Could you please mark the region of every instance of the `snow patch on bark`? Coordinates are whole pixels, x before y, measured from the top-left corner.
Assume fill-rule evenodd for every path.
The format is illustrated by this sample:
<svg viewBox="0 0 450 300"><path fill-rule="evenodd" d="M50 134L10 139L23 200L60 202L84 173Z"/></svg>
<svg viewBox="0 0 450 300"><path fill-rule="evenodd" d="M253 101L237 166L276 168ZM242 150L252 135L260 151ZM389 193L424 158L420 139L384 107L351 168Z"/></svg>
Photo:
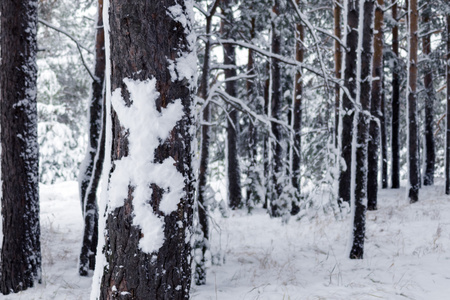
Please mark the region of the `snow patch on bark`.
<svg viewBox="0 0 450 300"><path fill-rule="evenodd" d="M148 253L158 250L163 244L164 236L163 227L165 222L154 213L153 207L149 204L153 193L152 183L165 190L158 209L165 214L169 214L177 209L177 205L184 196L184 177L175 167L176 162L171 156L160 163L154 163L154 154L159 145L167 139L178 121L184 116L182 102L179 98L173 103L169 104L159 112L154 102L160 96L156 89L156 79L150 79L143 81L136 81L126 78L124 80L133 103L129 108L122 99L120 87L112 93L111 101L121 123L129 132L129 155L115 162L115 168L111 175L110 182L110 200L108 210L111 211L123 205L124 201L128 196L129 186L134 187L133 196L134 215L133 224L142 230L143 236L138 244L141 250Z"/></svg>

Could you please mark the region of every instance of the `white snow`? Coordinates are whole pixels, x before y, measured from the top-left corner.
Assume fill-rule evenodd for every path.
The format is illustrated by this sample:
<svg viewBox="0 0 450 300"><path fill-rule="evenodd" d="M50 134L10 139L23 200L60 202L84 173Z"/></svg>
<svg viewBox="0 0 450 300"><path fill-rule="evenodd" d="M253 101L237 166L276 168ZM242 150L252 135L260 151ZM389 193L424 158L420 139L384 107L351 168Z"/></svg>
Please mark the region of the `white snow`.
<svg viewBox="0 0 450 300"><path fill-rule="evenodd" d="M424 187L421 191L421 201L411 205L404 198L405 188L380 191L379 210L367 213L367 229L364 260L348 260L345 250L347 236L348 218L337 222L333 215L323 215L320 211L315 218L296 221L292 218L288 225L282 225L280 219L270 219L264 211L257 208L251 216L239 211L233 211L228 219L213 213L215 224L212 229L211 248L216 264L208 269L207 285L199 287L192 285L191 294L193 300L218 299L222 300L249 299L331 299L335 300L366 299L447 299L450 292L450 213L450 198L444 194L443 179L436 179L436 187ZM21 293L0 297L6 300L25 299L29 300L50 299L84 300L89 298L91 278L79 277L77 265L83 229L77 182L73 181L49 185L40 185L43 270L43 283Z"/></svg>
<svg viewBox="0 0 450 300"><path fill-rule="evenodd" d="M176 168L174 159L170 157L161 163L154 163L154 153L158 146L168 138L172 130L184 114L181 100L177 99L159 112L154 101L160 96L156 89L156 79L152 78L145 81L134 81L130 79L124 79L132 101L131 107L126 106L121 95L121 89L117 89L112 93L111 102L120 122L129 132L129 155L114 162L115 168L110 177L108 211L110 212L124 204L124 200L128 197L129 186L134 187L133 211L134 215L133 224L141 228L143 235L139 242L140 249L149 254L159 249L163 245L164 231L164 221L155 214L152 207L149 203L152 195L152 183L165 190L159 208L164 214L169 214L176 209L180 199L184 197L184 178Z"/></svg>

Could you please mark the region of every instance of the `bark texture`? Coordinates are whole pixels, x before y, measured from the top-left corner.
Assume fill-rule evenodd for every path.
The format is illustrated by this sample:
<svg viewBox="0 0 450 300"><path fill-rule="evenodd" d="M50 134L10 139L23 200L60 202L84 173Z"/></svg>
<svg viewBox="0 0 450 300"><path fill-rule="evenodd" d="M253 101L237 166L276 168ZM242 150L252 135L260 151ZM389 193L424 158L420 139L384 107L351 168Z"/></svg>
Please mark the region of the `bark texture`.
<svg viewBox="0 0 450 300"><path fill-rule="evenodd" d="M238 111L234 108L229 109L227 121L227 165L228 187L228 200L230 208L236 209L242 206L242 197L240 175L240 169L238 149L238 136L239 132ZM225 75L225 79L236 77L237 73L236 68L236 61L235 46L231 44L223 44L224 58L224 63L226 66L224 71ZM232 38L232 31L233 17L231 9L231 0L222 0L222 6L223 14L226 16L226 20L221 19L221 31L225 38ZM233 97L237 97L237 91L236 80L230 80L225 82L225 90L227 94Z"/></svg>
<svg viewBox="0 0 450 300"><path fill-rule="evenodd" d="M281 216L281 207L279 203L283 188L282 184L278 182L278 178L282 175L283 168L282 164L283 158L283 150L281 144L281 127L278 123L271 121L271 129L273 137L272 146L273 163L271 177L271 184L272 188L271 195L271 215L276 217ZM279 60L272 58L271 72L272 76L272 96L270 106L271 104L271 117L278 121L281 108L282 95L281 86L281 69ZM271 40L272 53L277 54L281 54L281 37L276 24L276 19L280 13L278 3L278 1L276 0L272 8L273 16L274 20L272 20L272 42Z"/></svg>
<svg viewBox="0 0 450 300"><path fill-rule="evenodd" d="M341 29L341 10L342 0L335 0L334 11L333 10L334 16L334 35L340 40L342 36ZM334 46L335 70L335 74L337 80L342 78L341 72L342 74L342 49L340 43L336 40ZM340 86L336 83L335 92L335 143L336 147L338 146L339 126L339 120L340 98Z"/></svg>
<svg viewBox="0 0 450 300"><path fill-rule="evenodd" d="M408 197L411 203L417 202L418 198L420 185L419 162L418 135L417 99L417 81L418 71L417 67L418 49L418 9L417 0L409 0L409 16L408 20L409 26L409 59L408 64L409 68L408 77L408 84L409 84L407 93L408 111L408 164L409 162L408 176L409 184Z"/></svg>
<svg viewBox="0 0 450 300"><path fill-rule="evenodd" d="M446 149L445 156L446 154L445 165L445 192L448 196L450 193L450 13L446 17L447 29L446 27L447 33L446 31L447 42L446 40L447 48L447 55L446 76L447 88L446 93L447 91L446 98L447 109L446 124Z"/></svg>
<svg viewBox="0 0 450 300"><path fill-rule="evenodd" d="M344 84L350 94L344 93L342 97L342 115L341 154L345 165L341 167L339 179L338 201L341 205L343 201L349 203L350 203L351 193L351 167L352 145L354 110L354 105L353 103L356 98L357 64L358 29L359 17L359 0L349 0L347 8L347 22L346 27L348 31L346 40L347 50L345 61Z"/></svg>
<svg viewBox="0 0 450 300"><path fill-rule="evenodd" d="M82 212L84 219L84 230L82 247L80 257L79 274L83 276L88 276L88 269L95 270L95 258L98 240L98 208L96 195L99 184L103 166L105 141L104 125L104 93L103 89L104 85L105 67L105 44L102 14L103 0L98 0L98 18L97 23L95 68L94 73L95 79L92 84L92 96L89 108L89 144L84 163L84 168L80 170L80 193L82 208Z"/></svg>
<svg viewBox="0 0 450 300"><path fill-rule="evenodd" d="M122 206L110 210L106 217L106 231L104 252L107 264L103 270L99 299L188 299L191 280L191 257L190 234L192 224L194 188L191 161L191 136L193 88L190 83L193 79L175 74L177 67L171 73L168 66L179 57L192 51L192 45L188 35L192 29L189 16L192 12L185 2L172 0L150 1L111 0L109 4L110 48L111 75L110 80L111 89L108 93L120 88L126 105L132 106L130 95L124 82L125 78L142 81L154 78L159 96L151 104L159 111L180 98L184 114L171 131L167 139L161 142L155 150L153 158L148 158L155 164L159 164L171 157L174 161L175 168L184 178L184 195L173 212L164 214L159 207L165 190L155 183L151 183L152 193L147 202L151 207L154 215L163 221L163 242L161 247L151 253L143 252L138 245L143 233L140 228L133 225L134 211L134 186L128 186L128 195ZM114 109L112 115L112 148L110 153L112 160L112 172L116 165L116 161L129 156L129 130L124 130ZM174 21L173 13L181 16ZM185 25L177 20L185 21Z"/></svg>
<svg viewBox="0 0 450 300"><path fill-rule="evenodd" d="M36 0L2 0L0 4L1 20L1 31L0 102L1 151L2 197L1 202L2 208L3 240L1 252L0 274L0 291L4 294L15 293L25 290L41 280L41 258L39 212L38 171L37 107L36 94L36 83L37 77L36 58L37 46L36 42L37 20L37 8L38 4Z"/></svg>
<svg viewBox="0 0 450 300"><path fill-rule="evenodd" d="M291 213L293 216L299 212L299 208L298 204L300 200L301 190L300 163L301 165L301 149L302 151L301 142L302 118L302 108L303 86L302 70L298 69L295 74L293 108L293 120L294 140L292 152L292 185L297 191L296 199L293 201ZM304 26L299 22L296 26L296 41L295 48L297 62L303 63L304 57L303 40L304 42ZM300 1L297 0L297 4L300 8Z"/></svg>
<svg viewBox="0 0 450 300"><path fill-rule="evenodd" d="M431 35L428 34L422 37L422 51L426 60L424 70L425 74L424 78L425 96L425 143L424 147L425 151L425 168L423 178L423 184L426 186L433 185L434 181L435 163L435 150L434 127L434 105L436 98L433 81L433 71L430 62L429 56L431 53ZM423 10L423 26L425 31L429 31L430 25L431 3L429 2L427 7Z"/></svg>
<svg viewBox="0 0 450 300"><path fill-rule="evenodd" d="M400 110L400 85L399 62L399 30L397 22L398 22L398 6L396 2L392 8L392 18L396 22L392 30L392 51L396 56L397 62L393 70L392 79L392 134L391 142L392 152L392 167L391 180L392 188L396 189L400 187L400 130L399 126Z"/></svg>
<svg viewBox="0 0 450 300"><path fill-rule="evenodd" d="M372 83L370 79L372 72L373 48L373 27L375 0L360 0L363 5L363 15L359 17L363 18L362 37L359 37L362 41L360 68L360 95L356 95L359 98L360 110L357 115L358 117L355 128L356 130L356 155L355 180L354 203L353 240L350 255L350 259L362 259L364 252L365 222L366 216L367 188L367 152L369 136L370 111L371 107L371 93Z"/></svg>
<svg viewBox="0 0 450 300"><path fill-rule="evenodd" d="M368 145L368 179L367 184L368 210L377 210L378 174L378 167L380 143L380 127L382 115L381 110L381 104L383 96L383 88L382 84L383 80L383 26L383 12L384 0L378 0L375 15L374 29L376 33L374 36L373 72L372 76L377 79L372 81L371 104L371 108L370 110L371 116L369 133L370 137Z"/></svg>

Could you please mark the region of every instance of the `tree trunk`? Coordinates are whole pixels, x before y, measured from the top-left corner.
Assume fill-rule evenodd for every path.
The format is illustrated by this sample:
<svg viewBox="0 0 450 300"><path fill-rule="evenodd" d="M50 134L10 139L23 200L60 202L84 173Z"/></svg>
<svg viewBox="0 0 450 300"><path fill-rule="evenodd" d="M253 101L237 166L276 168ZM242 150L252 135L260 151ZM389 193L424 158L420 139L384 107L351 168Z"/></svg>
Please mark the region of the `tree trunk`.
<svg viewBox="0 0 450 300"><path fill-rule="evenodd" d="M383 96L383 88L382 84L384 75L383 70L383 12L384 0L377 0L378 4L375 11L375 16L374 31L375 29L374 41L373 72L372 76L378 78L377 80L373 80L372 83L371 116L369 133L370 137L368 145L368 177L367 186L368 210L377 210L378 174L378 163L380 144L380 127L382 115L381 110L381 104Z"/></svg>
<svg viewBox="0 0 450 300"><path fill-rule="evenodd" d="M382 173L382 188L384 189L388 188L388 150L386 128L386 104L385 87L385 83L384 78L382 84L381 112L380 125L381 135L381 139Z"/></svg>
<svg viewBox="0 0 450 300"><path fill-rule="evenodd" d="M429 33L422 38L423 54L427 61L425 61L425 67L424 86L426 91L425 106L425 146L424 144L425 152L425 173L423 177L423 184L426 186L433 185L434 181L435 161L435 153L434 126L434 112L435 92L433 82L433 71L431 65L428 60L431 53L431 37ZM426 7L423 12L423 25L426 31L428 31L430 26L430 19L431 7L430 7Z"/></svg>
<svg viewBox="0 0 450 300"><path fill-rule="evenodd" d="M98 19L97 21L95 69L94 71L95 79L92 84L92 96L89 109L89 144L85 159L80 171L80 192L82 208L82 212L84 219L84 231L82 247L80 257L79 274L82 276L88 276L88 269L94 270L95 266L95 258L98 239L98 208L96 195L102 171L104 156L105 137L104 130L104 94L103 94L105 67L105 48L102 12L103 4L103 0L98 0Z"/></svg>
<svg viewBox="0 0 450 300"><path fill-rule="evenodd" d="M335 0L334 11L334 33L337 38L341 40L341 9L340 5L342 5L342 0ZM336 84L335 99L335 146L338 147L339 125L339 120L340 98L340 88L339 84ZM334 45L335 49L334 55L335 61L335 75L338 80L342 78L341 74L342 70L342 49L340 43L336 40Z"/></svg>
<svg viewBox="0 0 450 300"><path fill-rule="evenodd" d="M263 208L268 209L269 207L268 203L269 201L269 196L271 193L270 182L269 173L270 175L269 155L270 147L269 132L265 131L264 134L264 147L263 151L264 151L263 155L264 163L264 174L265 192L265 196ZM269 110L270 88L270 74L265 81L264 86L264 115L269 117ZM270 65L271 64L267 63L267 67L266 69L268 75L270 72Z"/></svg>
<svg viewBox="0 0 450 300"><path fill-rule="evenodd" d="M359 43L362 43L360 67L360 76L358 80L360 84L360 93L357 97L356 103L360 105L362 111L357 111L357 118L355 124L356 143L357 145L355 150L356 154L355 179L354 204L353 238L350 259L362 259L364 252L365 221L367 194L367 177L368 173L367 166L367 155L369 135L370 114L371 104L371 92L372 84L371 80L366 80L372 75L373 43L373 27L375 0L360 0L360 5L363 5L361 18L363 18L363 26Z"/></svg>
<svg viewBox="0 0 450 300"><path fill-rule="evenodd" d="M112 141L107 142L112 145L111 153L112 167L110 173L106 219L104 255L106 265L96 267L102 274L99 299L188 299L191 280L191 258L190 235L192 224L192 208L194 194L191 145L193 94L195 87L194 75L196 71L194 47L195 41L191 24L192 6L182 1L169 0L147 1L111 0L104 3L109 16L107 35L107 74L112 74L107 80L107 98L112 104Z"/></svg>
<svg viewBox="0 0 450 300"><path fill-rule="evenodd" d="M446 151L445 156L446 154L445 167L445 192L448 196L450 193L450 14L447 14L446 18L447 32L446 31L447 37L447 56L446 73L447 91L446 98L447 102L446 129Z"/></svg>
<svg viewBox="0 0 450 300"><path fill-rule="evenodd" d="M341 154L345 165L340 170L339 182L338 201L340 205L344 201L345 202L350 203L351 193L351 167L352 145L354 110L354 106L353 102L356 97L357 65L358 30L359 14L359 0L349 0L347 8L347 22L346 27L348 31L346 35L346 39L347 51L345 59L344 84L350 94L344 93L342 99L342 115Z"/></svg>
<svg viewBox="0 0 450 300"><path fill-rule="evenodd" d="M419 163L418 134L417 101L417 76L418 72L417 67L418 37L418 13L417 0L408 0L409 2L408 12L409 28L409 41L408 82L407 96L408 118L408 160L409 164L408 173L409 186L408 193L408 197L411 203L417 202L420 186Z"/></svg>
<svg viewBox="0 0 450 300"><path fill-rule="evenodd" d="M281 130L280 126L277 122L271 121L271 129L273 137L272 145L273 163L271 178L271 215L275 217L281 216L281 207L279 202L283 187L281 183L278 182L278 178L282 175L283 168L282 164L283 156L283 150L281 144ZM271 104L271 117L275 120L279 120L279 115L281 108L282 95L281 88L281 74L280 63L277 59L272 58L271 72L272 74L272 96L270 106ZM277 54L281 54L281 38L279 29L276 25L276 20L272 20L272 53ZM273 16L276 19L280 13L277 0L276 1L272 8Z"/></svg>
<svg viewBox="0 0 450 300"><path fill-rule="evenodd" d="M202 120L204 124L201 127L201 146L200 165L198 179L198 190L197 194L198 208L198 216L200 229L202 233L203 238L195 244L195 248L199 250L201 258L196 261L194 278L196 285L202 285L206 284L206 253L209 248L209 230L208 207L208 201L206 193L208 169L209 157L210 127L210 105L206 104L202 112ZM208 81L210 72L211 38L210 40L212 18L220 1L214 1L213 6L208 9L210 13L206 18L206 39L204 61L200 86L200 96L205 101L207 100L209 83Z"/></svg>
<svg viewBox="0 0 450 300"><path fill-rule="evenodd" d="M397 3L395 3L392 8L392 19L396 22L392 30L392 51L396 56L397 62L394 68L393 67L392 82L392 142L391 140L392 148L392 175L391 173L392 188L396 189L400 187L400 130L399 126L400 114L400 86L399 59L400 61L399 52L399 46L398 17L397 13L398 7Z"/></svg>
<svg viewBox="0 0 450 300"><path fill-rule="evenodd" d="M37 75L36 60L37 46L36 42L37 20L37 10L38 4L36 0L2 0L0 4L1 20L1 35L0 100L1 155L2 195L3 242L1 250L0 277L0 291L4 294L15 293L25 290L41 280L41 258L40 239L38 173L39 146L37 136L37 114L36 87Z"/></svg>
<svg viewBox="0 0 450 300"><path fill-rule="evenodd" d="M238 135L239 131L238 112L234 107L229 109L227 121L227 165L228 187L228 202L231 209L236 209L242 206L242 198L240 176L240 169L238 155ZM223 44L225 70L224 71L226 80L237 76L235 46L231 44ZM232 0L222 0L222 7L223 13L226 17L226 20L222 19L221 22L221 31L225 38L231 38L233 33L232 32L233 17L231 9ZM231 96L236 97L237 95L236 80L230 80L225 83L226 93Z"/></svg>
<svg viewBox="0 0 450 300"><path fill-rule="evenodd" d="M299 212L299 204L301 192L301 179L300 175L301 153L301 141L302 119L302 108L303 86L302 72L298 68L295 74L293 108L293 121L294 141L292 151L292 185L295 189L297 194L292 204L291 214L294 215ZM304 53L302 42L304 41L304 28L300 21L296 26L296 41L295 45L296 59L298 62L303 63ZM297 0L297 4L300 8L300 0Z"/></svg>

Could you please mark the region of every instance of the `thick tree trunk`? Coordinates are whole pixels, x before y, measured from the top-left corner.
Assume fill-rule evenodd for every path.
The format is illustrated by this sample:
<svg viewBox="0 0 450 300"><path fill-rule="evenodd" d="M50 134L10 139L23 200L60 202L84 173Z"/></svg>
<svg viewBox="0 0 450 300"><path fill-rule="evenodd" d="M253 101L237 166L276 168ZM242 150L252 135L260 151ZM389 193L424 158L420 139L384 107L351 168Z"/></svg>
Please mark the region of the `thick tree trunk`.
<svg viewBox="0 0 450 300"><path fill-rule="evenodd" d="M192 208L194 195L191 142L193 95L195 87L194 75L196 71L194 50L195 37L191 32L192 3L172 0L148 1L111 0L105 7L109 13L109 29L107 37L111 69L106 71L112 75L107 80L107 97L112 101L112 142L111 156L112 165L108 190L104 254L106 258L106 265L97 267L103 272L99 299L188 299L191 280L191 258L190 235L192 224Z"/></svg>
<svg viewBox="0 0 450 300"><path fill-rule="evenodd" d="M39 215L38 166L37 114L36 87L37 74L36 61L37 46L36 42L37 20L37 8L38 4L36 0L2 0L0 4L1 20L1 26L0 107L1 115L0 119L1 135L2 218L3 241L1 250L0 277L0 291L4 294L15 293L25 290L41 280L41 260Z"/></svg>
<svg viewBox="0 0 450 300"><path fill-rule="evenodd" d="M374 29L376 33L374 36L374 41L373 72L372 76L379 79L372 81L371 115L370 127L369 132L370 137L368 145L368 163L367 186L368 210L377 210L378 176L378 167L380 143L380 127L382 115L381 110L381 104L383 96L383 88L382 84L384 75L383 70L383 12L384 0L377 0L378 4L375 11L375 18Z"/></svg>
<svg viewBox="0 0 450 300"><path fill-rule="evenodd" d="M293 121L294 141L292 149L292 185L296 190L297 194L292 204L291 214L294 215L299 212L299 204L301 192L300 163L301 165L301 141L302 119L302 104L303 90L302 73L300 69L298 69L295 74L293 108ZM304 53L303 47L304 35L304 26L299 22L296 26L296 41L295 45L296 59L298 62L303 63ZM297 4L300 8L300 1L297 0Z"/></svg>
<svg viewBox="0 0 450 300"><path fill-rule="evenodd" d="M340 5L342 5L342 0L335 0L334 11L334 34L337 38L341 39L342 34L341 33L341 9ZM340 88L339 84L336 84L335 90L335 146L338 147L339 125L339 120L340 98ZM341 74L342 70L342 49L340 43L337 41L335 41L334 49L335 67L335 75L337 80L342 78Z"/></svg>
<svg viewBox="0 0 450 300"><path fill-rule="evenodd" d="M428 60L431 53L431 36L428 34L422 38L423 55L426 57L425 66L424 86L426 91L425 108L425 146L424 144L425 152L425 172L423 178L423 184L426 186L433 185L434 181L435 161L435 145L433 125L434 125L434 112L435 92L433 82L433 70ZM431 7L426 7L423 12L423 26L428 32L430 25L430 19Z"/></svg>
<svg viewBox="0 0 450 300"><path fill-rule="evenodd" d="M392 138L391 142L392 146L392 175L391 173L392 188L400 188L400 130L399 126L400 112L400 89L399 58L399 40L398 17L397 13L398 7L397 3L395 3L392 8L392 19L396 22L392 30L392 50L396 57L397 61L396 65L393 70L392 79Z"/></svg>
<svg viewBox="0 0 450 300"><path fill-rule="evenodd" d="M80 257L79 274L83 276L88 276L88 269L94 270L95 266L95 258L98 239L98 208L96 195L102 171L104 156L105 137L104 130L104 93L105 55L105 48L102 12L103 4L103 0L98 0L98 14L96 40L95 74L95 79L92 84L92 96L89 108L89 144L84 163L80 171L80 192L83 216L84 218L84 231L82 247Z"/></svg>
<svg viewBox="0 0 450 300"><path fill-rule="evenodd" d="M209 247L209 230L208 205L206 192L208 171L209 155L210 129L210 108L209 104L206 104L202 112L202 120L204 124L201 127L201 146L200 165L198 179L197 202L198 200L198 217L200 229L203 236L202 240L198 241L194 247L200 251L201 258L196 263L194 276L196 285L202 285L206 284L206 253ZM208 10L211 14L206 17L206 36L207 38L205 46L204 62L202 70L202 74L200 86L200 96L205 101L207 100L209 83L211 47L211 39L210 39L212 18L220 1L214 1L213 6Z"/></svg>
<svg viewBox="0 0 450 300"><path fill-rule="evenodd" d="M238 111L231 107L228 113L227 124L227 166L228 188L228 202L231 209L236 209L242 206L242 197L240 177L240 166L238 156L238 136L239 132ZM224 58L224 63L226 66L224 71L225 75L225 79L236 77L237 73L236 68L236 61L235 46L231 44L223 44ZM222 5L223 14L226 16L226 20L221 19L221 33L227 38L232 38L231 25L229 24L233 24L233 17L231 9L232 0L222 0ZM236 80L230 80L225 83L226 93L231 96L236 97L237 93Z"/></svg>
<svg viewBox="0 0 450 300"><path fill-rule="evenodd" d="M447 88L446 101L447 106L446 125L446 149L445 156L446 154L445 167L445 192L448 196L450 193L450 14L446 15L447 30L446 34L447 39L446 44L447 42L447 53L446 76Z"/></svg>
<svg viewBox="0 0 450 300"><path fill-rule="evenodd" d="M273 137L272 146L273 164L271 178L271 185L272 189L271 194L271 215L276 217L281 216L281 207L279 202L283 187L281 183L278 182L278 178L282 175L283 169L282 163L283 159L283 150L281 144L281 129L279 123L271 121L271 129ZM281 88L281 74L280 63L277 59L272 58L271 72L272 76L272 96L270 106L271 104L271 117L278 121L281 108L282 95ZM281 54L281 38L279 29L276 25L276 20L272 20L272 53L277 54ZM272 10L275 19L280 13L278 3L276 0Z"/></svg>
<svg viewBox="0 0 450 300"><path fill-rule="evenodd" d="M352 145L354 110L354 106L353 102L356 98L357 66L358 29L359 15L359 0L349 0L347 8L347 23L345 27L348 31L346 35L346 40L347 50L345 60L344 84L350 94L344 93L342 99L342 115L341 154L345 165L340 170L339 182L338 201L341 205L343 201L349 203L350 203L351 193L351 167Z"/></svg>
<svg viewBox="0 0 450 300"><path fill-rule="evenodd" d="M360 93L357 97L357 103L360 104L361 110L357 112L357 122L355 122L356 138L356 159L355 174L354 209L353 236L352 248L350 254L350 259L362 259L364 252L365 221L367 194L367 151L369 136L370 113L371 105L371 95L372 81L367 79L372 75L373 43L373 22L374 16L375 0L360 0L360 5L363 5L363 15L359 16L363 19L362 37L358 37L362 40L362 48L360 66L360 76L358 79L360 83Z"/></svg>
<svg viewBox="0 0 450 300"><path fill-rule="evenodd" d="M407 97L408 109L408 167L408 178L409 182L408 197L411 203L417 202L420 186L419 163L418 134L417 101L417 78L418 72L417 68L418 36L418 11L417 0L408 0L409 2L408 12L409 34L409 42L408 81Z"/></svg>

